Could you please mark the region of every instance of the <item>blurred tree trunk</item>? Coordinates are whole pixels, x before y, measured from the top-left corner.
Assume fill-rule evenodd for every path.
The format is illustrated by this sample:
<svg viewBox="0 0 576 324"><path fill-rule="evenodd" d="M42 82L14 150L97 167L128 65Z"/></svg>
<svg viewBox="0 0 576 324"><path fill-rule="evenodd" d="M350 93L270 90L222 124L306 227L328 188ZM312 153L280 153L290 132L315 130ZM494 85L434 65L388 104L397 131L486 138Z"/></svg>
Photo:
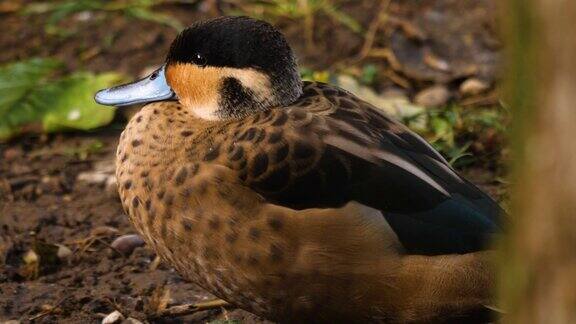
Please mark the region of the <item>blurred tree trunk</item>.
<svg viewBox="0 0 576 324"><path fill-rule="evenodd" d="M514 128L512 137L514 153L514 184L510 235L503 244L504 250L501 264L500 295L505 313L504 323L576 323L576 0L508 0L501 18L506 27L508 46L508 102L514 113Z"/></svg>

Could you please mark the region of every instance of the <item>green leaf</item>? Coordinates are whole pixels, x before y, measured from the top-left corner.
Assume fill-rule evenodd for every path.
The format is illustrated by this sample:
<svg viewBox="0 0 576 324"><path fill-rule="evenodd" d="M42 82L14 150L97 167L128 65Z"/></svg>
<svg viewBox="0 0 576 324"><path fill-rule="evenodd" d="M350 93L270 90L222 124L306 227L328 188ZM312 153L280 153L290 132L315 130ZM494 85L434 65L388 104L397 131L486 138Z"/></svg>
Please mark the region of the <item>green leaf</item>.
<svg viewBox="0 0 576 324"><path fill-rule="evenodd" d="M20 101L30 94L31 90L42 83L45 79L57 69L60 65L57 61L49 59L41 59L37 58L26 61L15 63L0 67L0 113L1 121L5 121L6 115L9 109L16 103Z"/></svg>
<svg viewBox="0 0 576 324"><path fill-rule="evenodd" d="M114 110L97 105L93 99L93 95L97 90L110 86L122 79L118 74L107 74L95 75L88 73L78 73L56 80L49 78L60 65L57 61L46 59L32 59L27 61L13 63L0 67L0 141L6 140L26 130L43 131L51 132L67 129L87 130L108 124L114 116Z"/></svg>
<svg viewBox="0 0 576 324"><path fill-rule="evenodd" d="M39 121L39 109L31 104L35 99L37 89L43 86L47 81L48 76L54 72L59 67L59 63L53 60L47 59L32 59L27 61L14 63L0 67L0 140L8 139L15 133L19 132L20 127Z"/></svg>
<svg viewBox="0 0 576 324"><path fill-rule="evenodd" d="M122 78L120 75L113 73L102 74L97 76L89 73L77 73L52 84L47 88L42 89L41 96L46 99L45 103L48 107L48 111L43 118L43 129L48 132L52 132L69 129L88 130L108 124L112 121L115 112L113 108L105 107L97 104L93 99L94 93L98 90L119 82Z"/></svg>
<svg viewBox="0 0 576 324"><path fill-rule="evenodd" d="M447 154L449 158L449 161L450 165L455 166L457 162L458 162L463 158L472 156L472 154L468 153L468 150L472 143L473 142L468 142L461 146L455 146L448 150Z"/></svg>
<svg viewBox="0 0 576 324"><path fill-rule="evenodd" d="M453 142L453 127L451 123L447 120L443 118L434 116L431 120L431 128L436 137L436 139L440 139L445 141L452 146Z"/></svg>
<svg viewBox="0 0 576 324"><path fill-rule="evenodd" d="M378 72L378 68L373 64L368 64L363 67L362 71L361 80L364 84L371 85L375 82Z"/></svg>

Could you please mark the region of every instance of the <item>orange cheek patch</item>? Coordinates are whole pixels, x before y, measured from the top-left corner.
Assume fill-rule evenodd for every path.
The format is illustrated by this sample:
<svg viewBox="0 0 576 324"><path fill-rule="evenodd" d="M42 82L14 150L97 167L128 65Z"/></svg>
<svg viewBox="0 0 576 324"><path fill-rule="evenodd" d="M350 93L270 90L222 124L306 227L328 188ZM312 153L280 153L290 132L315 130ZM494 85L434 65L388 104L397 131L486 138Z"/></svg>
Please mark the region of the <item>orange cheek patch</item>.
<svg viewBox="0 0 576 324"><path fill-rule="evenodd" d="M199 107L213 105L217 103L219 85L224 74L223 68L207 67L199 67L192 64L178 63L177 64L168 66L166 72L166 77L168 83L179 97L182 104L189 107Z"/></svg>
<svg viewBox="0 0 576 324"><path fill-rule="evenodd" d="M224 94L220 93L222 82L227 78L233 78L240 82L242 86L250 90L254 95L254 99L261 105L270 106L276 104L270 81L266 75L258 71L251 69L242 69L219 67L201 67L188 63L177 63L166 67L166 79L168 83L177 95L181 104L192 111L196 116L204 119L213 120L223 118L220 114L216 113L223 107L219 107L220 100ZM253 109L259 109L257 105Z"/></svg>

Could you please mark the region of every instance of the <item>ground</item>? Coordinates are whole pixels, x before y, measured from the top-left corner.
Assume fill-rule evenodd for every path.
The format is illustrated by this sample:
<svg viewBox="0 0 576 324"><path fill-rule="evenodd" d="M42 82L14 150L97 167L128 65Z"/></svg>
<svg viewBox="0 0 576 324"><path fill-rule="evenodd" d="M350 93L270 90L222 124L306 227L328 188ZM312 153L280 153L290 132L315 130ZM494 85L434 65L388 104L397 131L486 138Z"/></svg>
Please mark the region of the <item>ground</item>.
<svg viewBox="0 0 576 324"><path fill-rule="evenodd" d="M137 247L133 252L111 247L114 239L135 232L122 209L113 185L101 179L93 172L112 161L118 137L125 121L119 114L113 124L93 132L43 135L29 134L0 145L0 265L0 321L15 319L23 322L56 323L96 322L116 309L126 317L152 322L175 321L155 317L167 305L200 302L215 298L200 288L184 281L169 266L156 262L154 253L145 247ZM492 85L497 79L496 69L498 41L493 37L492 1L486 1L464 4L460 1L413 1L401 2L345 1L342 6L364 29L360 33L335 21L336 16L321 12L313 22L315 32L311 37L293 17L279 17L273 22L287 34L303 65L316 70L332 69L341 70L344 65L356 66L358 60L376 65L381 72L372 87L379 92L397 88L412 100L420 90L439 83L449 89L452 98L457 101L465 100L457 90L468 77L477 77ZM126 12L84 11L73 15L57 24L59 32L69 31L71 35L59 36L45 31L50 14L23 16L18 12L31 1L11 1L16 7L0 7L0 27L3 31L0 41L0 62L7 62L35 56L58 57L66 63L66 70L86 69L96 72L115 70L135 77L148 67L161 63L171 40L177 34L174 29L154 22L126 17ZM503 192L501 183L495 180L503 171L492 161L474 164L462 170L470 179L499 199ZM207 322L217 320L239 320L245 323L259 323L264 321L244 311L233 309L217 309L200 312L176 319L183 322ZM178 18L185 25L212 14L219 8L194 6L175 1L154 9ZM363 37L377 21L378 8L385 8L391 14L383 24L391 26L369 42ZM228 8L233 1L224 1L224 9L250 11L249 5ZM477 98L481 104L494 102L493 93ZM26 253L32 249L41 257L39 262ZM462 37L460 43L449 37Z"/></svg>

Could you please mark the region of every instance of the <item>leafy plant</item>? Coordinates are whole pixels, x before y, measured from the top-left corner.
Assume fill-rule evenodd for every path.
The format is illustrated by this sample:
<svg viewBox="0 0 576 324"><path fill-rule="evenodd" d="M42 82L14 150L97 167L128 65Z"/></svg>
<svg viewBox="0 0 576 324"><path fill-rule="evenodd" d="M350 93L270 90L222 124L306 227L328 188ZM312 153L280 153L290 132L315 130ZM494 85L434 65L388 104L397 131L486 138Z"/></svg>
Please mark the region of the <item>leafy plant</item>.
<svg viewBox="0 0 576 324"><path fill-rule="evenodd" d="M87 130L108 124L114 116L114 110L100 106L94 102L93 95L96 91L118 82L123 78L119 75L114 73L108 73L97 75L86 72L79 72L59 78L51 77L61 65L56 60L35 58L27 61L13 63L0 67L0 140L6 140L24 131L35 131L54 132L68 129Z"/></svg>
<svg viewBox="0 0 576 324"><path fill-rule="evenodd" d="M328 83L330 80L330 76L331 78L330 72L326 71L317 71L307 68L301 68L300 70L300 74L303 80L308 81L314 81Z"/></svg>
<svg viewBox="0 0 576 324"><path fill-rule="evenodd" d="M478 161L479 154L489 154L494 152L489 148L488 142L494 141L494 136L499 137L501 142L505 130L506 116L499 107L481 108L465 108L455 105L447 107L425 110L420 114L407 118L404 121L408 126L421 135L446 157L451 164L457 167L462 167Z"/></svg>
<svg viewBox="0 0 576 324"><path fill-rule="evenodd" d="M376 65L372 64L367 64L362 68L360 80L363 84L369 85L373 85L376 80L378 73L378 68Z"/></svg>

